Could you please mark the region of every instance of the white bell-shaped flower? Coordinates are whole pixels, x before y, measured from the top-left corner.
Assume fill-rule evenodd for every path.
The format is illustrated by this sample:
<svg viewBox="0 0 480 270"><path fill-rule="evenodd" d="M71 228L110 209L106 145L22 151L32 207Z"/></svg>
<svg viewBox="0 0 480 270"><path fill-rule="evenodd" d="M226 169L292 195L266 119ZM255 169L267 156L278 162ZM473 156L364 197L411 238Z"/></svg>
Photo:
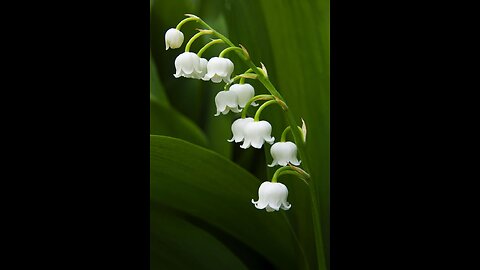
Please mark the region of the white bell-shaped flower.
<svg viewBox="0 0 480 270"><path fill-rule="evenodd" d="M202 66L201 62L203 61L203 65L205 62L199 58L197 54L190 52L184 52L178 56L175 60L176 74L174 74L175 78L183 77L190 78L194 78L199 79L202 72Z"/></svg>
<svg viewBox="0 0 480 270"><path fill-rule="evenodd" d="M216 116L217 116L221 113L225 115L226 114L230 111L237 113L241 111L242 110L238 108L237 100L237 96L235 92L229 91L221 91L216 95L215 100L217 111L215 115Z"/></svg>
<svg viewBox="0 0 480 270"><path fill-rule="evenodd" d="M234 91L237 95L237 99L238 105L242 108L244 108L249 100L254 97L255 93L253 86L247 83L243 84L234 84L230 86L229 91ZM259 105L254 102L253 101L251 105L255 106Z"/></svg>
<svg viewBox="0 0 480 270"><path fill-rule="evenodd" d="M246 124L243 130L244 134L244 143L239 147L246 149L251 146L255 148L259 149L263 146L264 142L268 142L271 145L274 141L274 137L271 137L271 132L272 128L269 122L261 120L263 121L254 121Z"/></svg>
<svg viewBox="0 0 480 270"><path fill-rule="evenodd" d="M226 83L231 83L231 75L234 70L234 65L232 61L227 58L213 57L208 61L207 68L207 74L202 79L207 81L210 80L215 83L221 82L222 80Z"/></svg>
<svg viewBox="0 0 480 270"><path fill-rule="evenodd" d="M204 58L200 58L200 72L197 72L196 80L197 79L202 79L205 75L207 72L207 68L208 60Z"/></svg>
<svg viewBox="0 0 480 270"><path fill-rule="evenodd" d="M228 142L232 142L235 141L236 143L240 142L244 140L244 129L247 124L252 122L255 120L252 118L242 118L235 120L232 125L231 128L233 135L232 139L228 140Z"/></svg>
<svg viewBox="0 0 480 270"><path fill-rule="evenodd" d="M166 50L168 50L169 48L176 49L174 48L179 48L182 44L184 40L184 36L182 32L174 28L170 28L165 34L165 42Z"/></svg>
<svg viewBox="0 0 480 270"><path fill-rule="evenodd" d="M267 212L279 211L280 208L284 210L288 210L291 208L291 204L287 201L288 193L288 189L284 184L276 182L276 183L265 181L260 186L258 192L259 199L255 202L252 198L252 202L257 209L266 209Z"/></svg>
<svg viewBox="0 0 480 270"><path fill-rule="evenodd" d="M296 166L300 165L301 161L300 162L297 158L297 146L292 142L287 141L289 142L278 142L272 145L270 152L273 159L273 163L267 166L272 167L276 165L285 166L289 164L287 163L291 163Z"/></svg>

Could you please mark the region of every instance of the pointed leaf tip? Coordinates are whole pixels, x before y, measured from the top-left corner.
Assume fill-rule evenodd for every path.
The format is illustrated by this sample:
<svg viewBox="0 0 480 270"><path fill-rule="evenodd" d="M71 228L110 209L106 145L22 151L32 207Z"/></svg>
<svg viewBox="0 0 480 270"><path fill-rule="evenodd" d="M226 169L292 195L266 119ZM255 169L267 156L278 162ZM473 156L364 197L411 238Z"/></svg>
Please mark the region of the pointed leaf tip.
<svg viewBox="0 0 480 270"><path fill-rule="evenodd" d="M241 47L241 48L243 52L248 59L250 59L250 56L246 48L241 44L238 45Z"/></svg>
<svg viewBox="0 0 480 270"><path fill-rule="evenodd" d="M262 70L264 71L265 77L269 78L268 77L268 73L266 68L264 64L261 62Z"/></svg>
<svg viewBox="0 0 480 270"><path fill-rule="evenodd" d="M304 143L306 143L307 129L307 127L305 121L304 122L303 118L301 118L302 124L301 130L302 130L303 139Z"/></svg>

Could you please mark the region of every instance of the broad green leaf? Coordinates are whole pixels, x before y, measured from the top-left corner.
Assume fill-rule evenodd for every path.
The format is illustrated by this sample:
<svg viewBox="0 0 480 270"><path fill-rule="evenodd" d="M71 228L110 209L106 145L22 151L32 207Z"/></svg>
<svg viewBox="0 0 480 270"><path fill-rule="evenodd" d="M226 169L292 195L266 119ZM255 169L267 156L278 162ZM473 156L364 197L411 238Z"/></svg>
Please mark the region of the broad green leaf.
<svg viewBox="0 0 480 270"><path fill-rule="evenodd" d="M207 144L207 139L201 130L190 120L182 115L173 108L164 105L153 99L150 99L150 134L161 135L166 135L183 139L199 145L206 146Z"/></svg>
<svg viewBox="0 0 480 270"><path fill-rule="evenodd" d="M150 232L150 255L151 269L199 269L212 270L216 269L220 270L229 269L247 269L240 259L235 256L226 246L209 233L180 217L154 204L151 207Z"/></svg>
<svg viewBox="0 0 480 270"><path fill-rule="evenodd" d="M152 203L161 205L181 212L203 221L218 230L234 238L267 259L277 269L305 269L305 258L288 222L286 216L295 211L299 211L303 209L295 209L296 202L291 200L292 207L289 211L269 213L263 210L256 209L250 201L257 198L258 188L261 182L245 170L218 154L212 151L175 138L151 135L150 140L150 199Z"/></svg>

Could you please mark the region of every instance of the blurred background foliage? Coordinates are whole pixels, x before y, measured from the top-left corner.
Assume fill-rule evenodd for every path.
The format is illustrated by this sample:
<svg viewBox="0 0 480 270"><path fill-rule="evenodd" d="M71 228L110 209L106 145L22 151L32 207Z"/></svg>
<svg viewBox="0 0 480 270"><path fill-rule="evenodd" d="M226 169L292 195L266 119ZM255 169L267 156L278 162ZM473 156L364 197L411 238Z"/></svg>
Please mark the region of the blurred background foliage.
<svg viewBox="0 0 480 270"><path fill-rule="evenodd" d="M329 0L301 1L274 0L188 0L164 1L150 0L150 23L150 80L151 185L151 196L151 269L329 269L329 244L330 114L330 49ZM255 63L263 62L268 70L270 80L285 98L291 110L299 120L304 118L308 129L306 149L313 181L320 199L320 213L325 260L316 261L309 197L306 185L294 178L286 177L280 180L289 187L290 211L269 213L255 209L249 200L257 198L258 187L261 182L269 180L274 171L265 165L271 162L268 146L261 150L251 149L244 150L226 140L232 137L230 126L237 116L231 114L214 117L215 109L214 96L223 89L223 84L173 77L175 72L174 61L199 25L189 22L182 28L185 38L182 48L165 51L164 33L184 18L185 13L196 14L235 43L244 45ZM272 135L278 139L287 124L279 108L271 106L261 114L273 127ZM208 59L217 55L225 46L215 44L203 56ZM193 44L192 51L197 52L210 38L205 35ZM236 75L248 69L232 54ZM255 87L256 94L268 93L258 81L246 80Z"/></svg>

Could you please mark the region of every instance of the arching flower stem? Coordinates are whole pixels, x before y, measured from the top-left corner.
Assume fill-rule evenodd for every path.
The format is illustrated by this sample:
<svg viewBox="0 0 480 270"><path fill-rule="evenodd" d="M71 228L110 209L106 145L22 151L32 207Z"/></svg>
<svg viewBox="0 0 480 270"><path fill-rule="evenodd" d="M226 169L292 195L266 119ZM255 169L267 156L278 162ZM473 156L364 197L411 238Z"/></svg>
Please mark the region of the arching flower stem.
<svg viewBox="0 0 480 270"><path fill-rule="evenodd" d="M223 58L225 54L229 52L234 50L238 50L242 52L243 54L243 49L239 47L233 46L234 47L229 47L225 49L222 51L221 52L219 55L220 58Z"/></svg>
<svg viewBox="0 0 480 270"><path fill-rule="evenodd" d="M245 118L247 113L247 110L251 104L255 101L260 100L273 100L274 98L273 96L269 95L258 95L256 96L255 96L247 102L245 106L243 111L242 112L242 118Z"/></svg>
<svg viewBox="0 0 480 270"><path fill-rule="evenodd" d="M224 43L224 41L220 39L215 39L206 44L201 48L197 54L200 58L204 52L211 46L215 44Z"/></svg>
<svg viewBox="0 0 480 270"><path fill-rule="evenodd" d="M281 140L279 141L284 142L286 141L286 137L289 131L291 131L291 126L287 126L283 132L282 131ZM296 127L301 131L302 132L300 127Z"/></svg>
<svg viewBox="0 0 480 270"><path fill-rule="evenodd" d="M289 126L288 125L282 133L280 142L281 140L281 142L285 142L286 141L286 137L288 132L291 131L291 127Z"/></svg>
<svg viewBox="0 0 480 270"><path fill-rule="evenodd" d="M193 21L198 21L199 19L198 17L194 16L195 17L190 17L183 20L178 23L176 27L177 30L180 30L183 25L188 22Z"/></svg>
<svg viewBox="0 0 480 270"><path fill-rule="evenodd" d="M257 74L253 73L249 73L245 72L245 73L238 75L233 78L232 79L230 83L228 83L224 86L224 90L225 90L232 85L235 81L240 79L240 84L245 84L244 83L244 81L246 78L251 79L255 79L259 76ZM243 79L243 83L242 82Z"/></svg>
<svg viewBox="0 0 480 270"><path fill-rule="evenodd" d="M277 101L275 100L272 100L268 101L261 105L257 111L254 117L254 121L257 122L258 122L262 111L268 106L272 104L277 104Z"/></svg>
<svg viewBox="0 0 480 270"><path fill-rule="evenodd" d="M306 180L306 179L301 176L302 175L295 171L285 171L281 173L276 177L279 177L283 175L293 175L300 179L301 180L308 186L309 186L309 184Z"/></svg>
<svg viewBox="0 0 480 270"><path fill-rule="evenodd" d="M185 52L189 52L191 46L194 41L199 37L203 35L210 34L214 33L213 32L212 30L199 30L200 32L194 35L188 42L185 47Z"/></svg>
<svg viewBox="0 0 480 270"><path fill-rule="evenodd" d="M240 84L244 84L245 83L245 79L247 78L241 77L239 82ZM247 73L252 72L254 71L250 68L244 72L244 74Z"/></svg>
<svg viewBox="0 0 480 270"><path fill-rule="evenodd" d="M282 167L278 169L277 169L272 177L272 182L277 182L277 179L280 175L290 173L288 174L295 173L298 177L300 174L298 172L294 171L291 167L287 166L286 167Z"/></svg>
<svg viewBox="0 0 480 270"><path fill-rule="evenodd" d="M282 176L283 175L293 175L297 177L309 186L309 184L307 181L307 180L309 177L309 175L304 173L299 172L302 171L304 171L299 168L289 164L289 166L283 167L280 168L276 170L272 178L272 182L277 182L278 177Z"/></svg>

